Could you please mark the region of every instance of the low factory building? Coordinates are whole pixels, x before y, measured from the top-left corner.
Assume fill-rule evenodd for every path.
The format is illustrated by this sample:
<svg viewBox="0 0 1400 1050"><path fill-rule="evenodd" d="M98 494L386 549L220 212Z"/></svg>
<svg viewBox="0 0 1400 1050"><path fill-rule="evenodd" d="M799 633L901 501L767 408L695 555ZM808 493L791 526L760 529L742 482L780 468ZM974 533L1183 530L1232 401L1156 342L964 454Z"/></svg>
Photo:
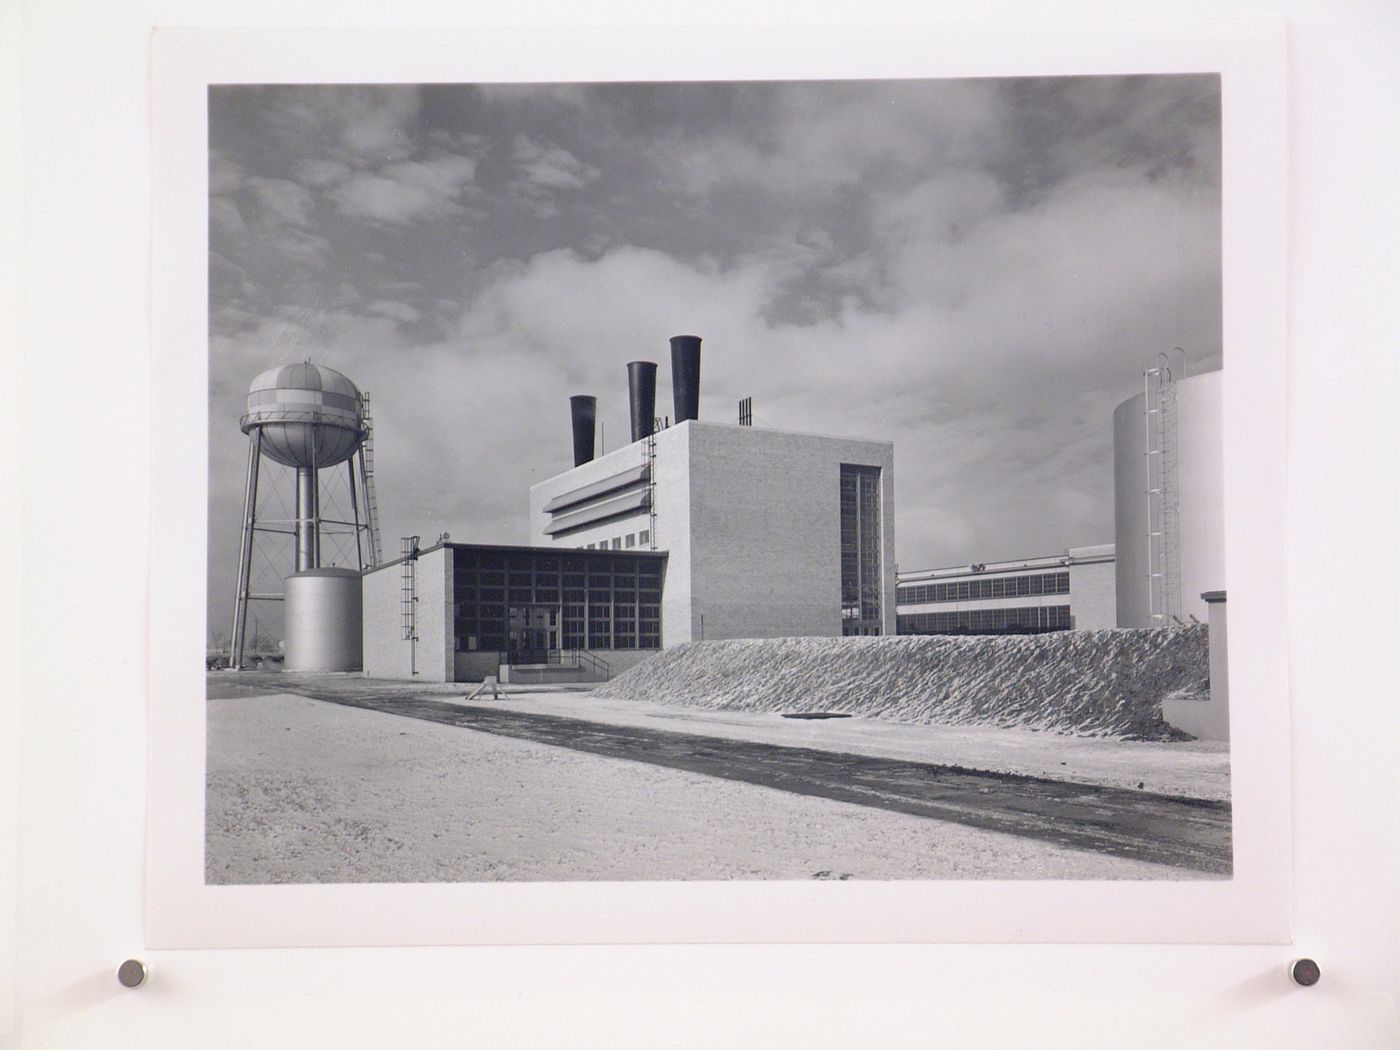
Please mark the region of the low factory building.
<svg viewBox="0 0 1400 1050"><path fill-rule="evenodd" d="M898 634L970 634L1037 633L1060 630L1109 629L1117 627L1115 560L1114 544L1072 548L1060 555L966 565L898 574Z"/></svg>
<svg viewBox="0 0 1400 1050"><path fill-rule="evenodd" d="M401 557L364 574L364 670L367 677L435 681L478 681L501 672L502 666L548 667L584 678L609 677L660 649L660 614L667 555L655 552L562 551L527 547L460 544L442 541L422 549L410 541Z"/></svg>

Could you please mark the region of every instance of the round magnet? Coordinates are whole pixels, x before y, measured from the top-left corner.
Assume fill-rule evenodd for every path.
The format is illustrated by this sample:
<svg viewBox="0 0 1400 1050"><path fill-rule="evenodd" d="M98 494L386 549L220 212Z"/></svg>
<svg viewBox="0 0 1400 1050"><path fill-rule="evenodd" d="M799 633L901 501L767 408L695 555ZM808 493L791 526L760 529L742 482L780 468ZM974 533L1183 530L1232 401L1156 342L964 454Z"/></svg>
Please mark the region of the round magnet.
<svg viewBox="0 0 1400 1050"><path fill-rule="evenodd" d="M1303 958L1294 961L1290 967L1290 976L1295 983L1304 987L1309 987L1317 984L1320 979L1320 968L1314 960L1307 958Z"/></svg>
<svg viewBox="0 0 1400 1050"><path fill-rule="evenodd" d="M117 978L121 985L128 988L136 988L142 985L147 979L148 971L144 962L136 959L127 959L119 967L117 971Z"/></svg>

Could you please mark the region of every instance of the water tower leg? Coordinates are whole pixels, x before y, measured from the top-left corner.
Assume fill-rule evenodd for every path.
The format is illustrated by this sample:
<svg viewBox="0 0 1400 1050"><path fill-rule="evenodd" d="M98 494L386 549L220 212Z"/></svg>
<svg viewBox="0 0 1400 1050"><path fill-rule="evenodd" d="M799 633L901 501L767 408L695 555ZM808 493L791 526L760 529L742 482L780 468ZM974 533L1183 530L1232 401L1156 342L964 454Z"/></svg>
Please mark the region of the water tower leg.
<svg viewBox="0 0 1400 1050"><path fill-rule="evenodd" d="M256 515L256 505L260 458L261 428L255 426L250 434L249 453L245 485L245 497L238 577L233 626L231 638L230 665L238 670L243 668L247 611L250 587L252 549Z"/></svg>

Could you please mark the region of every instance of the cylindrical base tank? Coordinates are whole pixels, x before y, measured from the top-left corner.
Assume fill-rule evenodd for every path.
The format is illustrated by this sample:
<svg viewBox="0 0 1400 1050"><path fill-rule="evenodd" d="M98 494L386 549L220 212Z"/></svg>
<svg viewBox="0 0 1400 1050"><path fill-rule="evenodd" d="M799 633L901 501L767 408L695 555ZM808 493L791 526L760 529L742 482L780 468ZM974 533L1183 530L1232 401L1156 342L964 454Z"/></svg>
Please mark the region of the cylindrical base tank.
<svg viewBox="0 0 1400 1050"><path fill-rule="evenodd" d="M342 568L317 568L293 574L285 580L285 669L289 671L354 671L362 669L362 594L360 573Z"/></svg>
<svg viewBox="0 0 1400 1050"><path fill-rule="evenodd" d="M1193 616L1204 623L1208 614L1203 592L1225 589L1222 420L1223 372L1213 371L1179 380L1176 393L1177 419L1178 559L1182 618ZM1163 626L1152 618L1148 560L1147 444L1144 394L1138 394L1117 406L1113 419L1115 477L1115 514L1117 623L1120 629Z"/></svg>

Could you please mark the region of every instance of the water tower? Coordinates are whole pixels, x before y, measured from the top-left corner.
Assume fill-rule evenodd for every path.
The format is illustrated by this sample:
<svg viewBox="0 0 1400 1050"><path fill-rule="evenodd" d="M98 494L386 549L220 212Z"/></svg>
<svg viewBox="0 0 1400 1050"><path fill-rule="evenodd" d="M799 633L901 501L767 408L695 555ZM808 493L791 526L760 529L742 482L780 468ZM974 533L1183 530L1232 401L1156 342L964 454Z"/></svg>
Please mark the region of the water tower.
<svg viewBox="0 0 1400 1050"><path fill-rule="evenodd" d="M340 372L306 362L274 368L257 376L251 384L240 429L250 437L231 658L233 667L243 667L248 605L253 600L285 601L286 665L287 670L355 670L361 667L360 572L379 563L380 554L373 480L371 427L367 396ZM295 563L283 595L252 593L251 572L254 545L260 532L294 537ZM296 472L295 518L288 520L266 520L258 509L259 476L264 458ZM324 519L320 506L320 473L347 464L352 521ZM354 531L358 569L321 566L323 525Z"/></svg>

